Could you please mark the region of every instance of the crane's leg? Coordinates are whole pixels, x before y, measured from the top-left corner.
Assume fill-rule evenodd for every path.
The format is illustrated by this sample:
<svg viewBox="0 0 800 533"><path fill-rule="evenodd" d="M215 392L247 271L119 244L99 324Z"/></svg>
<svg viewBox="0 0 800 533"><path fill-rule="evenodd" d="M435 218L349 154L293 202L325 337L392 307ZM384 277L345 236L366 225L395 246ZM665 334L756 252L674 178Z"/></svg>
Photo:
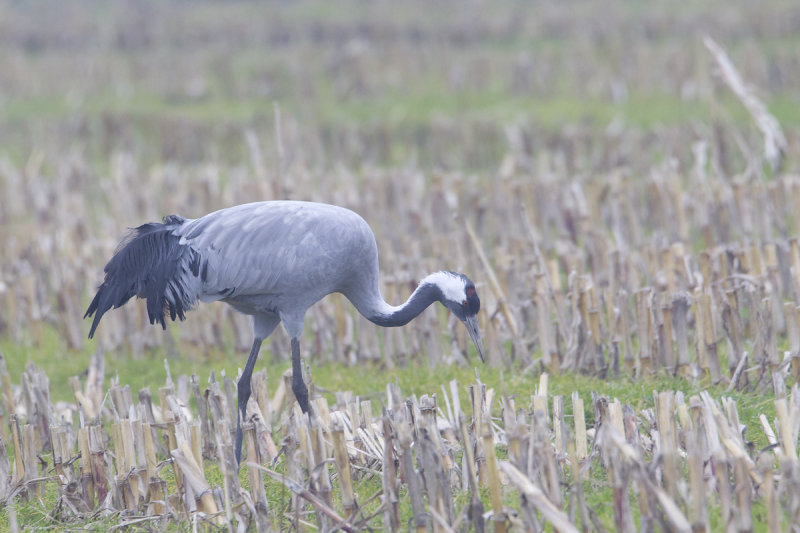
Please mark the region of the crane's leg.
<svg viewBox="0 0 800 533"><path fill-rule="evenodd" d="M309 415L309 396L308 389L303 379L300 355L299 339L294 337L291 340L293 373L292 374L292 390L303 412Z"/></svg>
<svg viewBox="0 0 800 533"><path fill-rule="evenodd" d="M237 418L237 426L235 448L235 452L237 464L240 464L242 441L243 435L241 425L245 418L247 403L251 394L251 381L252 375L262 342L263 338L255 337L247 362L237 385L238 391L238 401L239 415Z"/></svg>

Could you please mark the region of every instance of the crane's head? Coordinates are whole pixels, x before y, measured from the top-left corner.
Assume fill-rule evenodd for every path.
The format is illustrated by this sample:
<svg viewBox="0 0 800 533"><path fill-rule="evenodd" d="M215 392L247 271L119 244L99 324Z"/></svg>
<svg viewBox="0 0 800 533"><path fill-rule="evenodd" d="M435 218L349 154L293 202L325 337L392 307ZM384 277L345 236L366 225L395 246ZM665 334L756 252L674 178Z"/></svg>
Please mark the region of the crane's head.
<svg viewBox="0 0 800 533"><path fill-rule="evenodd" d="M444 271L429 275L426 281L435 284L441 292L440 302L466 325L469 334L475 345L481 360L485 361L484 350L477 320L477 314L480 309L480 301L473 282L465 275L453 272Z"/></svg>

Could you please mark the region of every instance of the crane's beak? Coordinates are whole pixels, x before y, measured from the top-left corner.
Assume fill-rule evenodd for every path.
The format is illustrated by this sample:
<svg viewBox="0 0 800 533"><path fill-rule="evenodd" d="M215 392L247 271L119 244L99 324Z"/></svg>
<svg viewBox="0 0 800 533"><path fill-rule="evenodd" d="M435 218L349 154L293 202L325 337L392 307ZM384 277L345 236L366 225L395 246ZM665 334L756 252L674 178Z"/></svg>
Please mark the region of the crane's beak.
<svg viewBox="0 0 800 533"><path fill-rule="evenodd" d="M485 364L485 355L481 335L479 329L476 315L466 316L464 321L470 336L475 345L481 359Z"/></svg>

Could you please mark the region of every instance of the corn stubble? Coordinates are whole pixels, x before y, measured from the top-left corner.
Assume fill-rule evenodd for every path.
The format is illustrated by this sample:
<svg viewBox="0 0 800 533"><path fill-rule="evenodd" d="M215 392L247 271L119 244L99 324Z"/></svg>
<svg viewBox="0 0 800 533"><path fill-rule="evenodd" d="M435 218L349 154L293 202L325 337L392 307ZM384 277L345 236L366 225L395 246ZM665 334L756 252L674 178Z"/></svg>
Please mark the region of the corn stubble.
<svg viewBox="0 0 800 533"><path fill-rule="evenodd" d="M796 445L800 421L800 386L775 400L776 420L760 419L770 447L755 451L743 433L735 400L726 397L716 400L706 393L690 396L669 390L654 393L655 407L638 411L604 395L572 396L573 416L564 415L564 397L549 395L545 373L535 392L527 398L502 395L478 380L465 388L451 381L440 396L404 397L395 385L388 385L381 415L373 416L372 400L362 401L351 394L340 394L335 406L318 397L311 417L302 414L293 398L275 390L273 414L265 420L256 401L250 401L245 429L246 458L241 466L249 483L242 484L233 455L231 396L223 391L235 386L229 377L221 384L212 374L195 410L169 383L160 389L161 404L154 407L145 389L134 404L129 387L112 384L105 405L91 418L79 398L88 396L85 383L71 406L49 402L42 370L31 365L22 378L31 384L29 401L21 394L3 397L9 435L1 441L3 459L13 452L14 462L0 460L0 498L9 506L41 498L49 486L58 492L53 518L71 524L113 515L121 526L181 522L232 529L251 526L264 531L306 527L352 531L381 526L394 532L410 526L418 531L541 529L550 524L559 531L604 530L599 506L612 505L613 521L621 532L662 525L676 531L710 531L712 522L727 529L750 530L756 505L763 509L770 532L800 519L799 465ZM587 491L594 490L589 471L602 470L612 501L600 504L587 502ZM584 419L584 400L593 417L590 424ZM410 508L401 520L400 504L404 499ZM462 400L472 408L462 412Z"/></svg>

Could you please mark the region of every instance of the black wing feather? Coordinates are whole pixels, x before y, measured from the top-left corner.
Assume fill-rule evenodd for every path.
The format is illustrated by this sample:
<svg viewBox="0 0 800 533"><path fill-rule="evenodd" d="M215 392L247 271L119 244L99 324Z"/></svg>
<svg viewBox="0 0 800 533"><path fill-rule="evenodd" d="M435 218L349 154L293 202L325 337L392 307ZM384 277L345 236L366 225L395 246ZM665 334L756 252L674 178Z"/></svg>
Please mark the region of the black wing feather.
<svg viewBox="0 0 800 533"><path fill-rule="evenodd" d="M166 216L163 223L148 223L134 229L121 243L114 255L105 267L105 279L85 313L84 318L94 316L89 335L91 339L102 317L109 309L121 307L133 296L146 298L148 316L151 324L158 323L166 329L165 310L172 320L185 318L185 314L196 302L197 296L189 291L185 281L184 265L189 265L189 270L196 278L199 273L200 258L198 253L188 246L180 244L180 237L173 234L175 227L183 223L184 219L176 215Z"/></svg>

